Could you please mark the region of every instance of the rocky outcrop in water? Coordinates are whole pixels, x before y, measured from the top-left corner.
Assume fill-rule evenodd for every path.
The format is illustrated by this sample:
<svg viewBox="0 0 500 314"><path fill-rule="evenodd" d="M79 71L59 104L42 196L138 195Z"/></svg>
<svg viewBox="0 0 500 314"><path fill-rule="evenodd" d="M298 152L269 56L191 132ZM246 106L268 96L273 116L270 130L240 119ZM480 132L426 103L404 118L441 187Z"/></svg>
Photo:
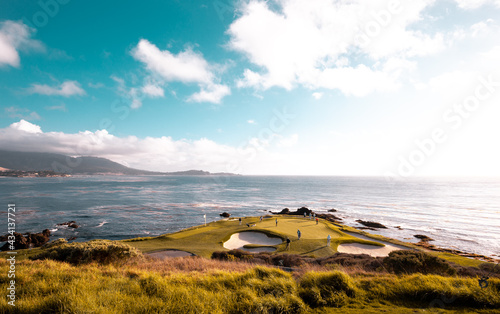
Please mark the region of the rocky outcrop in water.
<svg viewBox="0 0 500 314"><path fill-rule="evenodd" d="M421 242L426 242L433 241L435 240L425 235L417 234L418 235L414 235L414 237L420 239Z"/></svg>
<svg viewBox="0 0 500 314"><path fill-rule="evenodd" d="M383 228L387 229L387 227L380 223L371 221L367 221L359 220L359 219L355 221L367 227L374 228Z"/></svg>
<svg viewBox="0 0 500 314"><path fill-rule="evenodd" d="M68 221L70 222L66 222L59 224L56 225L59 226L68 226L70 228L75 228L73 229L79 228L79 224L78 226L75 221Z"/></svg>
<svg viewBox="0 0 500 314"><path fill-rule="evenodd" d="M278 212L272 212L273 214L290 215L294 215L303 216L304 214L308 217L310 213L313 216L314 212L306 207L302 207L297 209L298 210L291 212L288 208L284 208L282 211ZM337 222L343 219L335 216L336 215L330 214L316 214L316 217L319 218L324 219L331 222Z"/></svg>
<svg viewBox="0 0 500 314"><path fill-rule="evenodd" d="M309 209L306 207L301 207L295 211L291 212L288 208L284 208L281 212L271 212L274 214L294 215L304 215L304 213L307 215L311 214L309 213L313 214L313 211Z"/></svg>
<svg viewBox="0 0 500 314"><path fill-rule="evenodd" d="M231 216L232 215L226 212L224 212L219 215L222 217L227 218Z"/></svg>
<svg viewBox="0 0 500 314"><path fill-rule="evenodd" d="M13 246L16 250L20 249L24 249L43 246L45 244L49 241L51 232L48 228L39 233L29 233L23 234L15 232L13 235L15 238ZM1 251L5 251L10 250L11 243L7 242L0 249ZM9 234L0 237L0 241L8 241Z"/></svg>

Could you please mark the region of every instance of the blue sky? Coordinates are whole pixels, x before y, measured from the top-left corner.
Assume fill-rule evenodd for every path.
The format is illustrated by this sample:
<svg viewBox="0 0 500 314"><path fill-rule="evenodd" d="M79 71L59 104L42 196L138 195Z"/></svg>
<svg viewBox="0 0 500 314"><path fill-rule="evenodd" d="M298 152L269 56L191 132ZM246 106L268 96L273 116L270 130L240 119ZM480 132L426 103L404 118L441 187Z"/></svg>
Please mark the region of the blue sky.
<svg viewBox="0 0 500 314"><path fill-rule="evenodd" d="M419 175L500 175L498 140L500 86L500 4L499 0L400 1L335 1L329 0L233 1L109 1L44 0L38 1L3 1L0 7L0 147L13 150L57 152L72 155L101 156L137 168L166 171L194 169L254 174L369 175L404 177Z"/></svg>

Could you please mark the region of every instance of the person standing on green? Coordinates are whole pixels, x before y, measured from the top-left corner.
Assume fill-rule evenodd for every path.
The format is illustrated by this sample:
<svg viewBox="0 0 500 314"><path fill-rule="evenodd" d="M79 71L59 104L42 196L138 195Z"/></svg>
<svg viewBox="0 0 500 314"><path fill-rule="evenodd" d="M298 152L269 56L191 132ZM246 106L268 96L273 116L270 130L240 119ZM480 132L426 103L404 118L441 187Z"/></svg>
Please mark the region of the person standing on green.
<svg viewBox="0 0 500 314"><path fill-rule="evenodd" d="M290 242L291 242L289 238L287 236L286 243L287 243L286 246L286 250L289 250L290 248Z"/></svg>
<svg viewBox="0 0 500 314"><path fill-rule="evenodd" d="M277 228L278 223L278 219L276 217L275 222Z"/></svg>
<svg viewBox="0 0 500 314"><path fill-rule="evenodd" d="M330 246L331 238L330 234L329 236L328 234L327 241L327 246Z"/></svg>
<svg viewBox="0 0 500 314"><path fill-rule="evenodd" d="M300 240L301 235L301 231L299 229L297 230L298 240Z"/></svg>

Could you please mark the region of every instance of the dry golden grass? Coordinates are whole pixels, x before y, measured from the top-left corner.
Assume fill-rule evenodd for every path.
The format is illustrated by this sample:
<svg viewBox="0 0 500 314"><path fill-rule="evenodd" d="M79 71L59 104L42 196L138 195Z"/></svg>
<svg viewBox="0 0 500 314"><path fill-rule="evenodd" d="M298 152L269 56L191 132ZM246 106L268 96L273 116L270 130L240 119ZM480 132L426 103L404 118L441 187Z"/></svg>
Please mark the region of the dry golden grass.
<svg viewBox="0 0 500 314"><path fill-rule="evenodd" d="M242 272L254 267L256 265L246 262L235 262L215 260L198 257L185 257L161 259L152 257L145 256L145 257L138 259L132 259L123 265L124 269L132 268L147 271L153 271L164 275L172 273L187 272L210 272L215 271Z"/></svg>

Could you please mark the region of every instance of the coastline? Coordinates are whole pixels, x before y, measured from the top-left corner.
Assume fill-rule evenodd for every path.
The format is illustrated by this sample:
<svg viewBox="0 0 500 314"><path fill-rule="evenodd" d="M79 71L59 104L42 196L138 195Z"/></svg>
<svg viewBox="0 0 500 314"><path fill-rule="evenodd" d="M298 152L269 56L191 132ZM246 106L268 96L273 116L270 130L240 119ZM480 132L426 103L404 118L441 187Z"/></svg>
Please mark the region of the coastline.
<svg viewBox="0 0 500 314"><path fill-rule="evenodd" d="M412 237L417 234L423 234L436 239L432 244L438 247L487 256L498 259L500 232L493 227L498 225L498 217L494 205L499 197L489 197L500 185L482 182L448 184L441 181L435 184L425 180L397 186L394 193L388 193L384 180L375 178L281 177L231 177L224 189L211 177L159 177L143 176L75 177L69 178L47 178L41 179L21 178L1 179L0 197L6 201L17 200L23 204L17 207L23 221L16 227L19 232L39 232L46 228L55 229L55 225L64 221L76 220L83 227L75 231L60 230L53 233L55 237L78 237L77 241L85 241L97 238L118 240L151 235L156 236L203 223L205 213L208 221L218 220L221 212L226 211L235 216L252 216L268 214L269 210L278 211L285 206L307 206L318 213L328 213L328 209L335 208L339 211L334 214L342 219L342 224L355 227L362 227L355 220L375 221L386 225L388 229L366 230L371 233L415 244L418 240ZM445 192L459 189L466 192L460 203ZM438 195L422 192L422 185L427 192L443 186ZM410 196L405 191L413 191ZM304 186L312 187L304 190ZM102 226L103 221L109 222Z"/></svg>

